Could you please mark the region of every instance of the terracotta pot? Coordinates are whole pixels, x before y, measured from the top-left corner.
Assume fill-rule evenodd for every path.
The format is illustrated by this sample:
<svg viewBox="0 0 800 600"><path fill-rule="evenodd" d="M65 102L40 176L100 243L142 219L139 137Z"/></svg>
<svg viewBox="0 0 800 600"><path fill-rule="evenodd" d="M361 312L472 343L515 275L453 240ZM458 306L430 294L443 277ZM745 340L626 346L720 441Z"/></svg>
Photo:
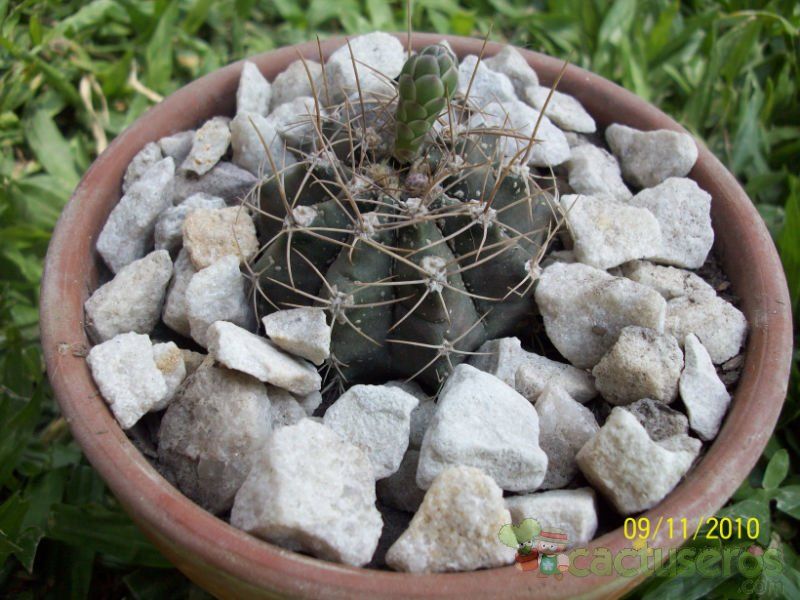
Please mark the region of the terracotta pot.
<svg viewBox="0 0 800 600"><path fill-rule="evenodd" d="M512 567L470 573L415 575L351 568L303 556L257 540L197 507L169 484L140 455L112 418L93 382L81 351L89 344L83 326L83 303L97 284L99 258L94 249L96 238L119 196L124 168L144 143L196 126L213 115L232 114L241 63L234 63L183 88L152 109L116 139L86 173L58 222L47 257L41 295L41 331L47 368L54 391L75 438L123 506L169 560L199 585L220 597L294 597L313 598L488 597L523 598L535 593L539 598L616 596L635 586L644 577L596 576L537 579ZM792 330L789 298L780 260L763 222L735 178L702 146L691 177L713 196L712 213L716 236L715 248L751 326L742 377L721 433L697 466L665 501L645 514L654 524L662 517L686 518L691 530L700 517L716 513L756 463L774 427L786 393L792 345ZM647 130L659 128L682 130L677 123L635 95L596 75L572 66L567 69L559 89L577 97L602 127L614 121ZM261 54L253 59L271 80L299 55L319 58L315 42ZM561 60L522 50L545 84L551 84L561 67ZM602 547L614 552L630 546L620 528L593 541L589 549ZM480 52L481 40L448 37L457 55ZM665 548L677 547L682 540L669 538L665 526L649 546ZM413 43L416 48L442 40L440 35L414 34ZM341 37L321 43L326 55L345 42ZM486 56L501 50L500 44L488 43Z"/></svg>

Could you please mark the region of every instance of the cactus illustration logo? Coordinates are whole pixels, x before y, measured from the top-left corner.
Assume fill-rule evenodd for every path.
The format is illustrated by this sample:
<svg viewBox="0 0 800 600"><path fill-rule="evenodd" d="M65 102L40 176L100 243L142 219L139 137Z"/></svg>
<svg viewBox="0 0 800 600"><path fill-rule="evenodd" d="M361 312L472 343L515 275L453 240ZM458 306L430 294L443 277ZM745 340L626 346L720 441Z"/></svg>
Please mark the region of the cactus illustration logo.
<svg viewBox="0 0 800 600"><path fill-rule="evenodd" d="M559 580L563 577L563 573L569 569L569 557L564 553L568 546L568 535L563 531L554 527L544 532L537 519L527 518L517 525L507 524L502 527L499 532L499 538L502 543L517 550L515 562L517 568L524 571L538 571L540 577L553 575Z"/></svg>

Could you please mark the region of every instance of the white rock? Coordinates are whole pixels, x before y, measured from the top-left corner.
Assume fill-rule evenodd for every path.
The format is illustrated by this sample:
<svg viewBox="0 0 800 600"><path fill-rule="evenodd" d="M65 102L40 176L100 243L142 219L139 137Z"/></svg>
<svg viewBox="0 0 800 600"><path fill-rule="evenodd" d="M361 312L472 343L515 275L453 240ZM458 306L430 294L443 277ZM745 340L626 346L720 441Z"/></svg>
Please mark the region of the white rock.
<svg viewBox="0 0 800 600"><path fill-rule="evenodd" d="M677 397L678 383L683 365L683 356L677 339L669 334L660 333L652 329L636 326L629 326L622 329L616 342L592 370L597 388L607 402L616 405L624 405L645 398L651 398L669 404Z"/></svg>
<svg viewBox="0 0 800 600"><path fill-rule="evenodd" d="M369 562L377 546L382 527L381 517L375 505L376 498L371 466L363 452L322 425L306 418L296 424L278 429L268 440L263 450L259 452L252 470L236 496L231 516L231 524L249 533L292 550L300 550L321 558L358 566Z"/></svg>
<svg viewBox="0 0 800 600"><path fill-rule="evenodd" d="M241 262L246 262L258 252L259 243L254 222L246 210L241 207L214 208L198 208L190 212L186 217L183 224L183 243L194 265L198 270L206 268L226 256L233 255L237 256Z"/></svg>
<svg viewBox="0 0 800 600"><path fill-rule="evenodd" d="M686 436L676 436L660 442L654 442L633 414L620 407L615 407L599 432L582 447L577 456L578 465L592 486L610 500L623 516L649 509L659 503L678 483L691 466L701 447L699 440Z"/></svg>
<svg viewBox="0 0 800 600"><path fill-rule="evenodd" d="M136 154L129 164L124 175L122 187L123 193L126 193L132 184L139 180L147 170L163 158L160 145L153 142L149 142Z"/></svg>
<svg viewBox="0 0 800 600"><path fill-rule="evenodd" d="M505 45L501 51L491 57L487 58L483 61L486 66L493 71L506 75L512 83L515 93L518 98L524 98L524 93L526 88L539 85L539 80L535 71L515 48L509 45Z"/></svg>
<svg viewBox="0 0 800 600"><path fill-rule="evenodd" d="M693 298L683 297L670 300L667 306L666 331L682 342L691 332L697 336L710 355L714 364L721 364L739 353L747 334L747 322L745 316L730 303L719 297L711 297Z"/></svg>
<svg viewBox="0 0 800 600"><path fill-rule="evenodd" d="M647 261L636 260L621 266L625 277L652 288L659 292L667 300L684 296L692 298L712 297L717 296L714 288L697 275L689 271L669 266L656 265Z"/></svg>
<svg viewBox="0 0 800 600"><path fill-rule="evenodd" d="M167 390L163 398L150 409L156 411L165 409L171 402L187 375L187 370L181 349L173 342L153 344L152 350L155 363L157 367L163 376L167 387Z"/></svg>
<svg viewBox="0 0 800 600"><path fill-rule="evenodd" d="M186 349L180 349L184 363L187 377L196 371L208 357L204 354Z"/></svg>
<svg viewBox="0 0 800 600"><path fill-rule="evenodd" d="M731 398L724 384L718 376L708 353L695 334L688 334L685 340L686 367L680 377L680 392L687 411L690 426L702 440L711 440L715 438L730 403Z"/></svg>
<svg viewBox="0 0 800 600"><path fill-rule="evenodd" d="M704 263L713 244L714 236L710 214L711 196L697 185L693 180L685 178L670 178L655 187L643 190L630 200L631 205L649 210L658 220L662 233L660 246L654 246L650 258L654 261L692 269L700 268Z"/></svg>
<svg viewBox="0 0 800 600"><path fill-rule="evenodd" d="M316 91L317 98L325 99L324 84L322 77L322 66L317 62L307 59L303 61L298 59L290 64L285 70L278 74L272 84L272 91L271 110L296 98L304 96L314 96Z"/></svg>
<svg viewBox="0 0 800 600"><path fill-rule="evenodd" d="M181 166L181 170L190 171L198 175L203 175L213 168L225 154L230 143L231 135L229 125L231 120L227 117L216 116L205 122L195 133L191 150Z"/></svg>
<svg viewBox="0 0 800 600"><path fill-rule="evenodd" d="M583 133L592 133L596 131L595 121L578 100L571 96L556 90L551 93L551 89L545 86L528 86L520 97L525 99L535 108L540 111L544 110L544 114L557 126L562 129Z"/></svg>
<svg viewBox="0 0 800 600"><path fill-rule="evenodd" d="M184 494L210 512L217 514L228 510L232 505L235 494L244 481L256 456L271 432L270 404L265 386L249 376L206 363L187 379L167 409L161 421L158 449L160 463L171 473L179 488Z"/></svg>
<svg viewBox="0 0 800 600"><path fill-rule="evenodd" d="M410 414L419 402L415 397L399 388L375 385L354 385L343 394L326 410L323 423L341 436L363 450L370 459L376 480L385 478L396 472L408 447L410 430Z"/></svg>
<svg viewBox="0 0 800 600"><path fill-rule="evenodd" d="M632 197L632 193L623 182L619 165L613 155L602 149L587 142L576 146L571 145L571 158L567 164L569 185L576 193L592 195L608 195L619 201L627 201Z"/></svg>
<svg viewBox="0 0 800 600"><path fill-rule="evenodd" d="M310 363L286 354L269 341L229 322L217 321L207 329L208 353L221 363L230 368L247 373L258 379L297 394L304 395L321 389L321 377Z"/></svg>
<svg viewBox="0 0 800 600"><path fill-rule="evenodd" d="M384 386L397 387L417 398L418 402L417 406L412 410L411 415L409 443L409 448L419 449L421 445L424 434L428 427L435 413L436 405L434 398L426 394L419 384L414 381L396 380L385 382Z"/></svg>
<svg viewBox="0 0 800 600"><path fill-rule="evenodd" d="M171 207L161 213L155 226L154 236L156 249L163 249L173 252L181 248L183 237L182 227L185 219L188 214L200 208L213 209L225 208L225 201L221 198L202 193L197 193L188 198L179 205Z"/></svg>
<svg viewBox="0 0 800 600"><path fill-rule="evenodd" d="M163 375L156 365L153 355L152 345L147 335L132 332L121 334L110 340L94 346L86 358L96 384L115 417L123 429L129 429L167 394L167 385Z"/></svg>
<svg viewBox="0 0 800 600"><path fill-rule="evenodd" d="M411 513L416 512L422 502L425 492L416 484L416 475L420 454L419 450L409 448L405 454L396 472L389 476L378 481L376 489L378 498L382 503L393 508Z"/></svg>
<svg viewBox="0 0 800 600"><path fill-rule="evenodd" d="M661 231L658 220L646 209L630 206L605 198L600 198L587 195L563 195L560 199L562 209L567 226L574 242L573 249L576 257L580 262L605 270L629 261L653 255L661 246Z"/></svg>
<svg viewBox="0 0 800 600"><path fill-rule="evenodd" d="M191 332L186 301L186 290L192 278L198 271L193 266L186 250L182 248L174 264L174 274L166 295L166 300L163 308L162 319L167 326L186 337L191 337Z"/></svg>
<svg viewBox="0 0 800 600"><path fill-rule="evenodd" d="M671 408L662 402L648 398L644 398L623 407L636 417L645 429L652 440L658 442L674 436L688 434L688 419L684 414Z"/></svg>
<svg viewBox="0 0 800 600"><path fill-rule="evenodd" d="M606 128L605 137L610 147L620 163L625 179L637 186L645 188L657 185L670 177L686 177L699 156L697 146L691 135L668 130L641 131L616 123Z"/></svg>
<svg viewBox="0 0 800 600"><path fill-rule="evenodd" d="M514 561L515 551L500 542L498 536L500 528L511 521L510 514L503 501L502 491L491 478L478 469L465 466L453 466L442 472L432 484L408 528L388 551L386 557L387 564L395 570L411 572L431 572L464 571L502 566Z"/></svg>
<svg viewBox="0 0 800 600"><path fill-rule="evenodd" d="M111 270L115 273L128 264L144 256L153 245L153 233L157 217L171 204L171 185L174 178L174 164L171 158L165 158L154 164L131 186L111 212L97 240L97 249Z"/></svg>
<svg viewBox="0 0 800 600"><path fill-rule="evenodd" d="M469 104L479 109L483 108L492 103L502 103L516 101L517 99L511 79L504 74L491 69L475 55L468 55L460 61L458 72L458 82L457 91L462 97L466 97Z"/></svg>
<svg viewBox="0 0 800 600"><path fill-rule="evenodd" d="M176 165L181 165L191 150L194 139L195 130L187 130L159 139L158 144L162 152L164 157L171 157Z"/></svg>
<svg viewBox="0 0 800 600"><path fill-rule="evenodd" d="M548 385L537 400L535 406L539 419L539 445L548 457L546 474L540 489L551 489L564 487L572 481L578 472L575 456L584 444L598 431L599 427L591 410L575 401L570 395L557 385Z"/></svg>
<svg viewBox="0 0 800 600"><path fill-rule="evenodd" d="M262 318L266 334L277 346L290 353L307 359L318 365L322 364L330 355L331 328L327 323L324 309L308 307L276 311Z"/></svg>
<svg viewBox="0 0 800 600"><path fill-rule="evenodd" d="M298 148L310 145L316 137L316 127L315 122L318 118L317 109L319 107L319 119L321 124L325 122L326 112L322 106L317 107L312 97L302 96L277 106L267 119L275 128L291 148Z"/></svg>
<svg viewBox="0 0 800 600"><path fill-rule="evenodd" d="M228 161L221 161L207 173L200 177L196 177L189 173L179 173L175 178L173 186L172 200L175 205L180 204L186 199L198 193L204 193L222 198L229 205L241 205L243 201L253 190L258 180L252 173Z"/></svg>
<svg viewBox="0 0 800 600"><path fill-rule="evenodd" d="M304 395L296 395L295 397L298 402L304 409L310 418L322 403L322 396L320 391L314 391Z"/></svg>
<svg viewBox="0 0 800 600"><path fill-rule="evenodd" d="M469 125L470 129L507 129L512 135L501 136L498 142L501 146L503 155L509 161L518 155L517 161L521 161L538 120L539 126L536 132L536 140L532 146L527 164L538 167L555 166L563 163L569 159L571 154L568 143L562 131L553 125L546 116L542 116L539 122L540 113L521 101L515 100L501 103L493 102L486 105L481 112L470 117Z"/></svg>
<svg viewBox="0 0 800 600"><path fill-rule="evenodd" d="M512 388L493 376L466 364L459 364L441 389L436 412L423 440L417 478L418 485L426 490L439 474L450 466L459 464L473 466L481 469L495 480L501 488L511 491L532 491L538 488L544 478L547 466L547 457L538 444L539 430L538 416L532 405Z"/></svg>
<svg viewBox="0 0 800 600"><path fill-rule="evenodd" d="M308 416L305 410L291 393L286 390L270 385L268 388L268 394L271 405L271 413L272 429L295 424Z"/></svg>
<svg viewBox="0 0 800 600"><path fill-rule="evenodd" d="M246 329L254 329L255 325L253 312L245 291L245 278L239 270L239 257L231 255L222 258L217 262L193 275L186 288L185 297L186 314L189 322L191 337L201 345L207 346L206 333L209 326L216 321L228 321Z"/></svg>
<svg viewBox="0 0 800 600"><path fill-rule="evenodd" d="M92 338L97 341L106 341L121 333L132 332L149 334L158 322L164 300L166 289L172 275L172 262L167 251L158 250L121 268L114 278L97 289L85 303L86 326Z"/></svg>
<svg viewBox="0 0 800 600"><path fill-rule="evenodd" d="M328 81L328 89L332 102L341 102L351 94L356 93L360 90L363 96L374 96L382 98L390 98L395 95L393 81L401 72L405 59L405 52L403 46L397 38L382 32L374 32L350 39L348 44L342 46L332 53L325 66L325 75Z"/></svg>
<svg viewBox="0 0 800 600"><path fill-rule="evenodd" d="M563 530L568 536L568 548L584 548L594 537L598 526L598 522L595 492L590 487L576 489L547 491L534 494L506 497L506 504L511 514L513 523L519 523L528 518L536 519L540 524L544 532L555 528Z"/></svg>
<svg viewBox="0 0 800 600"><path fill-rule="evenodd" d="M535 293L535 300L543 316L547 335L562 355L575 366L581 368L592 368L614 343L622 329L629 325L639 325L660 331L664 330L666 302L656 291L627 279L614 277L605 272L580 263L556 263L544 269Z"/></svg>
<svg viewBox="0 0 800 600"><path fill-rule="evenodd" d="M273 92L272 87L270 83L262 74L256 65L249 61L245 61L243 65L236 95L236 106L237 114L241 112L246 112L264 115L268 114Z"/></svg>
<svg viewBox="0 0 800 600"><path fill-rule="evenodd" d="M248 112L239 112L231 122L231 145L233 149L233 162L237 165L248 171L260 179L272 175L276 169L281 170L295 163L295 157L286 147L273 124L260 114Z"/></svg>

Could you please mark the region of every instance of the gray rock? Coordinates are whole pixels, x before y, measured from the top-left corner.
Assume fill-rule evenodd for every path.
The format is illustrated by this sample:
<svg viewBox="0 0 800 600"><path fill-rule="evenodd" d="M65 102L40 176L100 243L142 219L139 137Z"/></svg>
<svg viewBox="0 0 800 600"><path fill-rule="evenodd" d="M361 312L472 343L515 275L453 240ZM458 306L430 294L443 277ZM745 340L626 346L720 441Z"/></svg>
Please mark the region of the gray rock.
<svg viewBox="0 0 800 600"><path fill-rule="evenodd" d="M481 568L496 567L513 563L515 550L500 543L498 533L502 526L511 522L510 514L503 501L502 491L493 480L479 469L466 466L452 466L441 473L432 484L408 528L388 551L386 557L387 564L395 570L418 573L423 572L469 571Z"/></svg>
<svg viewBox="0 0 800 600"><path fill-rule="evenodd" d="M584 445L577 455L578 465L592 486L610 500L621 515L628 515L654 507L675 487L691 466L701 447L699 440L686 436L675 436L659 442L653 441L634 415L623 408L616 406L598 433Z"/></svg>
<svg viewBox="0 0 800 600"><path fill-rule="evenodd" d="M416 512L422 502L425 492L416 484L416 475L420 454L419 450L409 448L405 454L396 472L385 478L377 481L377 496L381 502L393 508L411 513Z"/></svg>
<svg viewBox="0 0 800 600"><path fill-rule="evenodd" d="M631 200L632 194L623 181L619 165L615 157L603 149L588 143L583 143L576 146L571 143L571 158L567 164L569 185L576 193L592 195L607 195L619 201Z"/></svg>
<svg viewBox="0 0 800 600"><path fill-rule="evenodd" d="M161 213L170 206L172 182L174 178L174 164L171 158L165 158L152 165L136 182L132 184L111 212L97 240L97 250L114 274L128 264L144 256L153 245L153 234L156 221Z"/></svg>
<svg viewBox="0 0 800 600"><path fill-rule="evenodd" d="M167 251L158 250L121 268L114 278L97 289L85 303L86 327L93 340L102 342L110 339L121 333L133 332L149 334L158 322L164 300L166 289L172 275L172 262Z"/></svg>
<svg viewBox="0 0 800 600"><path fill-rule="evenodd" d="M247 262L258 252L259 244L253 219L244 208L240 207L214 208L197 208L186 216L182 228L184 245L194 266L199 270L210 266L226 256L235 255L242 262Z"/></svg>
<svg viewBox="0 0 800 600"><path fill-rule="evenodd" d="M737 354L744 343L747 333L747 322L745 316L730 303L721 298L716 296L697 298L682 297L671 300L667 305L667 314L665 330L682 342L691 332L697 336L710 355L714 364L721 364Z"/></svg>
<svg viewBox="0 0 800 600"><path fill-rule="evenodd" d="M277 346L290 353L307 359L320 366L330 356L331 328L326 322L325 310L318 308L297 308L277 311L263 317L262 321L264 325L266 334Z"/></svg>
<svg viewBox="0 0 800 600"><path fill-rule="evenodd" d="M413 396L396 387L373 385L354 385L343 394L325 411L324 424L364 451L369 458L373 468L375 479L382 479L395 473L399 467L409 443L411 411L417 406L418 400Z"/></svg>
<svg viewBox="0 0 800 600"><path fill-rule="evenodd" d="M380 512L383 523L383 527L377 548L372 559L366 568L381 569L387 567L385 560L386 554L388 550L397 540L408 527L412 517L409 513L378 503L377 507Z"/></svg>
<svg viewBox="0 0 800 600"><path fill-rule="evenodd" d="M652 288L659 292L667 300L684 296L692 298L715 297L716 293L714 288L697 275L689 271L669 266L656 265L650 262L637 260L622 265L622 271L625 277Z"/></svg>
<svg viewBox="0 0 800 600"><path fill-rule="evenodd" d="M286 390L270 385L268 388L268 394L271 405L271 415L272 429L275 430L281 427L295 424L308 417L307 413L294 396Z"/></svg>
<svg viewBox="0 0 800 600"><path fill-rule="evenodd" d="M435 414L422 442L417 484L426 490L439 474L450 466L459 464L473 466L481 469L495 480L501 488L511 491L532 491L538 488L544 478L547 466L547 457L538 444L539 430L538 416L532 405L512 388L493 376L466 364L457 366L441 390Z"/></svg>
<svg viewBox="0 0 800 600"><path fill-rule="evenodd" d="M262 381L300 395L308 394L319 390L321 386L321 378L316 369L310 363L286 354L269 341L229 322L219 320L207 329L207 337L209 354L229 368L246 373Z"/></svg>
<svg viewBox="0 0 800 600"><path fill-rule="evenodd" d="M287 149L273 124L260 114L247 112L239 112L231 122L231 143L233 150L233 162L253 174L259 179L273 175L276 169L280 171L296 162L294 155Z"/></svg>
<svg viewBox="0 0 800 600"><path fill-rule="evenodd" d="M655 187L643 190L630 201L631 205L649 210L658 220L662 233L660 246L653 246L650 256L651 260L686 268L695 269L703 265L713 244L714 236L710 214L711 196L697 185L693 180L684 178L670 178Z"/></svg>
<svg viewBox="0 0 800 600"><path fill-rule="evenodd" d="M314 96L316 91L317 98L325 99L325 87L322 75L322 66L317 62L308 59L304 61L298 59L290 64L285 70L278 74L272 84L272 91L271 110L296 98L306 96Z"/></svg>
<svg viewBox="0 0 800 600"><path fill-rule="evenodd" d="M692 168L698 157L697 145L690 135L667 130L641 131L616 123L606 128L605 137L610 147L620 163L624 178L638 187L646 188L656 186L670 177L685 177Z"/></svg>
<svg viewBox="0 0 800 600"><path fill-rule="evenodd" d="M152 344L153 356L156 366L161 372L163 376L167 387L167 391L161 400L153 406L151 410L156 411L165 409L170 403L174 397L187 375L187 370L181 349L173 342Z"/></svg>
<svg viewBox="0 0 800 600"><path fill-rule="evenodd" d="M484 108L493 103L517 102L517 98L511 79L504 74L491 69L475 55L468 55L460 61L458 72L458 80L457 93L467 99L468 104L479 109Z"/></svg>
<svg viewBox="0 0 800 600"><path fill-rule="evenodd" d="M265 386L251 377L206 363L186 380L162 418L159 434L158 453L160 462L174 477L178 487L185 495L205 509L215 514L223 513L232 506L235 494L244 481L259 451L271 433L270 403Z"/></svg>
<svg viewBox="0 0 800 600"><path fill-rule="evenodd" d="M317 138L315 121L319 118L320 128L327 115L325 109L315 103L314 98L307 96L301 96L277 106L266 120L271 123L286 142L292 148L313 147L312 142ZM319 109L319 116L316 110Z"/></svg>
<svg viewBox="0 0 800 600"><path fill-rule="evenodd" d="M671 408L662 402L648 398L644 398L623 407L634 415L645 429L652 440L658 442L674 436L688 434L688 418L680 412Z"/></svg>
<svg viewBox="0 0 800 600"><path fill-rule="evenodd" d="M188 198L179 205L168 208L160 215L156 223L154 233L156 249L164 249L174 253L182 247L183 235L182 227L185 219L188 214L199 208L214 209L226 208L225 201L221 198L202 193L197 193Z"/></svg>
<svg viewBox="0 0 800 600"><path fill-rule="evenodd" d="M556 263L544 269L535 293L535 300L543 316L547 335L562 355L578 368L593 368L616 341L623 328L629 325L637 325L663 332L667 302L655 291L625 278L616 278L601 270L579 263L570 264Z"/></svg>
<svg viewBox="0 0 800 600"><path fill-rule="evenodd" d="M596 125L594 120L577 99L567 94L557 91L553 91L545 86L529 86L520 97L526 100L539 111L543 110L545 115L557 126L562 129L582 133L592 133L596 131Z"/></svg>
<svg viewBox="0 0 800 600"><path fill-rule="evenodd" d="M702 440L708 441L716 437L731 400L725 385L718 376L708 352L694 334L688 334L685 340L686 367L680 377L680 393L689 417L689 424Z"/></svg>
<svg viewBox="0 0 800 600"><path fill-rule="evenodd" d="M192 172L199 176L203 175L213 168L226 153L230 142L231 135L229 125L230 121L228 117L216 116L205 122L195 133L191 150L181 166L182 170Z"/></svg>
<svg viewBox="0 0 800 600"><path fill-rule="evenodd" d="M163 137L157 142L162 152L164 157L171 157L176 165L182 164L191 150L194 139L195 130L187 130L169 136Z"/></svg>
<svg viewBox="0 0 800 600"><path fill-rule="evenodd" d="M435 413L436 407L435 400L424 392L420 385L414 381L397 380L387 382L383 385L390 387L397 387L417 398L418 403L411 413L409 444L409 448L419 449L421 445L425 433Z"/></svg>
<svg viewBox="0 0 800 600"><path fill-rule="evenodd" d="M304 409L310 418L322 403L322 396L320 391L314 391L304 395L296 395L295 397L298 402Z"/></svg>
<svg viewBox="0 0 800 600"><path fill-rule="evenodd" d="M526 495L514 496L506 498L506 504L510 512L513 523L519 523L528 518L536 519L544 531L559 529L565 532L568 538L567 544L568 548L583 548L594 538L598 525L598 520L595 493L590 487L567 490L554 490Z"/></svg>
<svg viewBox="0 0 800 600"><path fill-rule="evenodd" d="M374 32L350 39L348 44L342 46L331 54L325 65L325 74L328 81L328 91L333 102L340 102L352 94L360 91L364 97L371 96L388 99L395 95L393 81L400 73L405 61L405 50L399 40L393 36L382 32Z"/></svg>
<svg viewBox="0 0 800 600"><path fill-rule="evenodd" d="M124 174L122 187L123 193L127 193L132 184L139 180L147 170L158 162L163 158L161 149L159 145L153 142L149 142L137 153L128 165Z"/></svg>
<svg viewBox="0 0 800 600"><path fill-rule="evenodd" d="M573 252L580 262L605 270L622 264L629 261L651 255L661 247L661 231L658 220L646 209L630 206L605 198L600 198L587 195L563 195L560 199L565 221L573 240Z"/></svg>
<svg viewBox="0 0 800 600"><path fill-rule="evenodd" d="M517 50L512 46L506 44L501 51L491 57L484 59L483 63L491 70L504 75L511 81L515 93L518 98L524 98L525 90L529 87L539 85L539 78L534 70Z"/></svg>
<svg viewBox="0 0 800 600"><path fill-rule="evenodd" d="M186 349L182 349L180 350L184 363L187 377L196 371L208 357L208 355Z"/></svg>
<svg viewBox="0 0 800 600"><path fill-rule="evenodd" d="M197 177L189 173L181 173L176 176L173 187L172 200L175 205L180 204L186 199L198 193L203 193L221 198L229 205L239 205L252 191L258 180L255 176L248 171L229 162L222 161L201 177Z"/></svg>
<svg viewBox="0 0 800 600"><path fill-rule="evenodd" d="M262 74L256 65L249 61L245 61L243 65L236 95L236 104L237 114L241 112L246 112L264 115L268 113L273 93L271 84Z"/></svg>
<svg viewBox="0 0 800 600"><path fill-rule="evenodd" d="M259 452L249 475L236 496L231 516L232 525L256 536L289 549L302 551L324 559L359 566L369 563L377 546L382 527L381 517L375 505L375 489L370 462L363 452L324 426L309 419L305 419L296 424L280 428L269 438L263 450Z"/></svg>
<svg viewBox="0 0 800 600"><path fill-rule="evenodd" d="M167 386L163 374L158 368L154 360L152 345L147 335L132 332L121 334L92 348L86 359L98 388L110 409L123 429L129 429L146 413L150 411L167 393Z"/></svg>
<svg viewBox="0 0 800 600"><path fill-rule="evenodd" d="M188 316L186 300L186 290L192 278L197 272L192 263L186 250L182 248L174 264L174 274L168 289L162 315L162 319L167 326L186 337L191 337L191 330Z"/></svg>
<svg viewBox="0 0 800 600"><path fill-rule="evenodd" d="M651 398L669 404L677 397L678 382L683 365L683 356L677 339L669 334L660 333L652 329L638 326L629 326L622 329L616 342L593 369L597 389L610 404L623 405L645 398Z"/></svg>
<svg viewBox="0 0 800 600"><path fill-rule="evenodd" d="M246 329L255 329L255 318L245 290L246 281L239 269L239 257L231 255L222 258L217 262L193 275L186 288L185 297L186 314L189 322L191 337L201 345L205 347L207 343L206 334L208 327L216 321L228 321Z"/></svg>

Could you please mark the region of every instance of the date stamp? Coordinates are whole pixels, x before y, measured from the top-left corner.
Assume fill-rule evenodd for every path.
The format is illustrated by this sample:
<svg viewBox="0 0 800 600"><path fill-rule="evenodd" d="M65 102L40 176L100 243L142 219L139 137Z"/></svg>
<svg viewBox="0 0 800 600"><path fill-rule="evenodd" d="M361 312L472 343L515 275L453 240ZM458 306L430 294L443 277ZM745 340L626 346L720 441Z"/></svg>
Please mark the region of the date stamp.
<svg viewBox="0 0 800 600"><path fill-rule="evenodd" d="M757 518L725 517L708 516L700 518L696 524L691 524L687 518L659 517L658 521L652 522L648 517L630 517L625 519L623 529L625 538L632 541L639 540L656 540L659 534L666 535L667 539L695 540L699 537L709 540L747 539L752 540L758 539L760 532L760 523Z"/></svg>

